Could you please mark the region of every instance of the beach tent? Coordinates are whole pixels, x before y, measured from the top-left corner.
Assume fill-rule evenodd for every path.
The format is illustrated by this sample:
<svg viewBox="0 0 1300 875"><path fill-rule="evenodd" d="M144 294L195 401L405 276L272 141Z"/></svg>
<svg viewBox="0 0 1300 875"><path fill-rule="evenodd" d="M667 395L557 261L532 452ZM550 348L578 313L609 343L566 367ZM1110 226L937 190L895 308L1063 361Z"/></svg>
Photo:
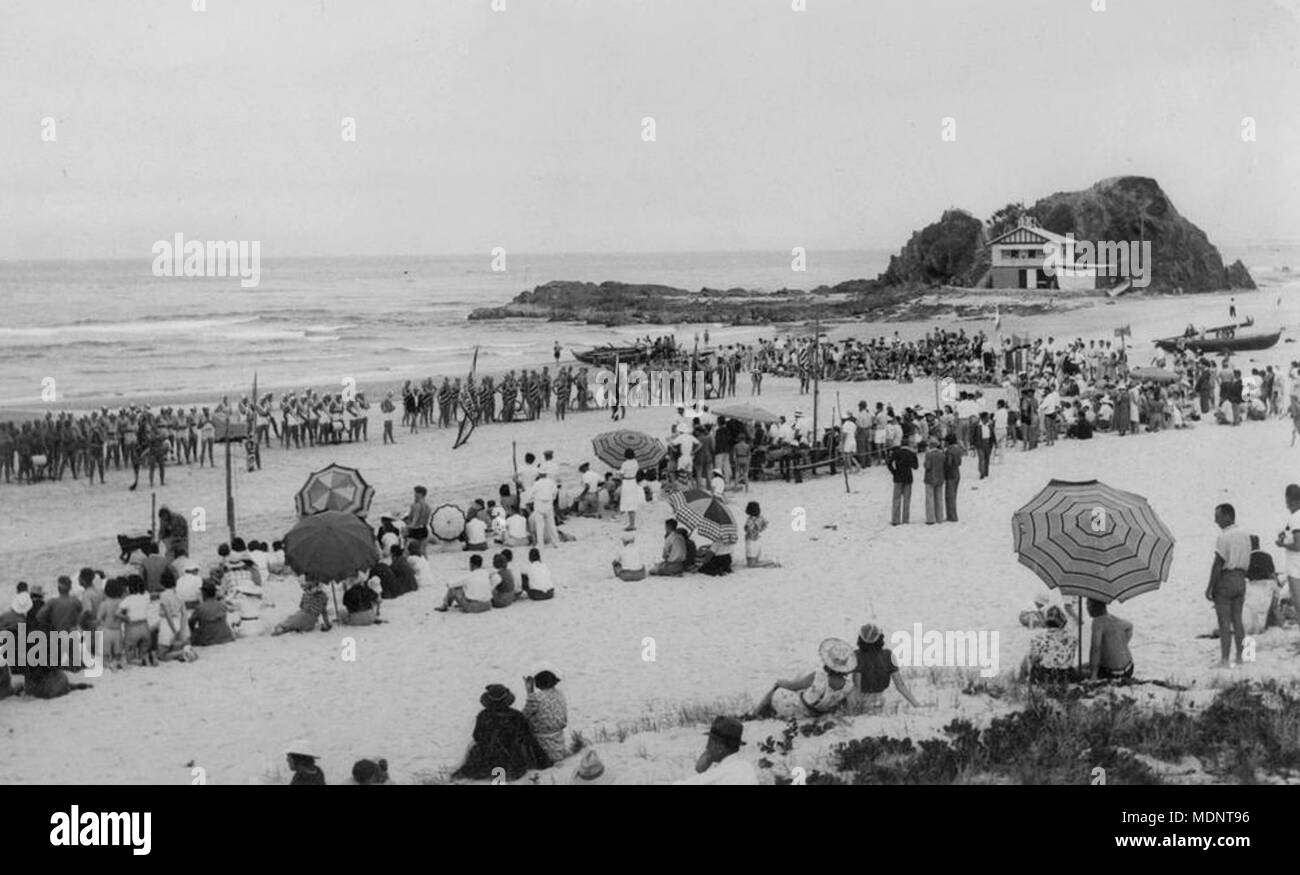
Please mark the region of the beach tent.
<svg viewBox="0 0 1300 875"><path fill-rule="evenodd" d="M698 489L689 489L669 494L669 501L677 520L688 529L696 531L701 536L709 540L725 544L736 543L738 530L734 516L727 505L710 492Z"/></svg>
<svg viewBox="0 0 1300 875"><path fill-rule="evenodd" d="M1062 594L1108 602L1126 599L1156 589L1168 578L1174 544L1173 535L1142 496L1112 488L1096 480L1079 482L1054 480L1012 516L1013 544L1020 563L1032 569L1048 587L1059 589ZM1080 636L1079 657L1082 664L1082 641ZM1078 618L1081 636L1082 617Z"/></svg>
<svg viewBox="0 0 1300 875"><path fill-rule="evenodd" d="M613 468L619 468L625 460L624 456L627 449L632 449L636 460L641 467L654 467L666 454L667 450L662 441L644 433L631 430L617 430L597 435L592 441L594 453L598 459Z"/></svg>
<svg viewBox="0 0 1300 875"><path fill-rule="evenodd" d="M464 531L466 521L464 511L457 506L450 504L445 504L436 508L432 513L430 523L430 529L433 535L442 541L456 541Z"/></svg>
<svg viewBox="0 0 1300 875"><path fill-rule="evenodd" d="M353 513L361 517L367 516L375 491L356 469L332 463L326 467L311 473L295 497L295 504L300 517L329 510Z"/></svg>

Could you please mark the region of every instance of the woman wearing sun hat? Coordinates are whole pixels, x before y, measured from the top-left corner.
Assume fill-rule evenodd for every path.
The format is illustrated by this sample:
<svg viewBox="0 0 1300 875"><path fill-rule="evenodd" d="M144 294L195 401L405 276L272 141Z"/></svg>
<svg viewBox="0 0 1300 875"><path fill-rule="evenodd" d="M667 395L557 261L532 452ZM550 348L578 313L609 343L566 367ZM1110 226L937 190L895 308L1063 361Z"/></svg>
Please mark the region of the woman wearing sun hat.
<svg viewBox="0 0 1300 875"><path fill-rule="evenodd" d="M852 690L851 674L857 669L856 652L848 642L835 638L827 638L819 646L822 667L795 680L778 681L755 709L755 715L788 718L816 717L833 711L843 703Z"/></svg>
<svg viewBox="0 0 1300 875"><path fill-rule="evenodd" d="M543 769L551 766L551 761L538 742L527 719L521 712L513 707L515 695L502 684L490 684L479 698L483 709L477 716L473 733L474 742L467 754L464 764L453 774L453 778L480 780L496 778L498 769L504 770L504 777L511 781L519 779L530 769Z"/></svg>

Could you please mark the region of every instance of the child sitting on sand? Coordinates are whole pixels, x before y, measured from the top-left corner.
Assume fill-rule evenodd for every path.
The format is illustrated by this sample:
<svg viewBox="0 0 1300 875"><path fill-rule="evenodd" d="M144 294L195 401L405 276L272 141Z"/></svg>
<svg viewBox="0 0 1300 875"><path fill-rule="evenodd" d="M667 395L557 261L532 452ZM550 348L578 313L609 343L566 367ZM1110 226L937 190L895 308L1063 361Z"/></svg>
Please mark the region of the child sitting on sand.
<svg viewBox="0 0 1300 875"><path fill-rule="evenodd" d="M768 525L766 520L762 517L760 503L751 501L746 505L746 519L744 525L746 563L747 567L780 567L780 563L770 560L762 560L759 540L761 533Z"/></svg>
<svg viewBox="0 0 1300 875"><path fill-rule="evenodd" d="M275 627L272 634L279 635L288 632L301 632L314 630L319 622L323 631L329 631L332 627L327 615L328 607L328 600L318 582L304 580L301 585L303 592L298 611L291 615Z"/></svg>

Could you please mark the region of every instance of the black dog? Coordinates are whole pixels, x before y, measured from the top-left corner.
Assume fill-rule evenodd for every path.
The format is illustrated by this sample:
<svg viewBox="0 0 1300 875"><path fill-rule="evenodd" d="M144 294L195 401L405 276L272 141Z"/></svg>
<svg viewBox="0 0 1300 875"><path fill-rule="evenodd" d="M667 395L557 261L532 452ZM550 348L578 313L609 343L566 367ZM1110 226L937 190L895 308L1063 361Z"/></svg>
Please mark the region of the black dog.
<svg viewBox="0 0 1300 875"><path fill-rule="evenodd" d="M120 560L123 564L128 562L132 553L153 542L152 534L148 534L139 536L120 535L116 535L120 550Z"/></svg>

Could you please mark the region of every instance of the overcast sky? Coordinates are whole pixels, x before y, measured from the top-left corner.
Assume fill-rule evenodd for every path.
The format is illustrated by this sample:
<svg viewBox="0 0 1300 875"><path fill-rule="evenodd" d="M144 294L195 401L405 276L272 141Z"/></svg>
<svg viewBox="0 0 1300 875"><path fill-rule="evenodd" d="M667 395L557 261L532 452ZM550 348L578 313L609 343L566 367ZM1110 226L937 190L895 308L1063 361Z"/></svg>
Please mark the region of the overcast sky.
<svg viewBox="0 0 1300 875"><path fill-rule="evenodd" d="M999 206L1129 173L1157 177L1178 209L1220 244L1300 240L1300 4L1278 0L1107 0L1101 13L1091 0L808 0L802 13L783 0L508 0L502 13L485 0L206 0L207 12L192 12L190 0L7 0L0 8L0 258L147 257L152 243L180 232L191 238L261 240L263 254L477 253L500 245L517 252L634 251L893 247L952 205L986 217ZM1241 140L1245 116L1256 119L1257 142ZM356 142L341 139L342 118L356 119ZM945 116L956 121L956 142L940 140ZM40 139L45 117L56 119L56 142ZM642 118L655 120L655 142L642 139Z"/></svg>

